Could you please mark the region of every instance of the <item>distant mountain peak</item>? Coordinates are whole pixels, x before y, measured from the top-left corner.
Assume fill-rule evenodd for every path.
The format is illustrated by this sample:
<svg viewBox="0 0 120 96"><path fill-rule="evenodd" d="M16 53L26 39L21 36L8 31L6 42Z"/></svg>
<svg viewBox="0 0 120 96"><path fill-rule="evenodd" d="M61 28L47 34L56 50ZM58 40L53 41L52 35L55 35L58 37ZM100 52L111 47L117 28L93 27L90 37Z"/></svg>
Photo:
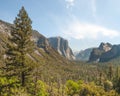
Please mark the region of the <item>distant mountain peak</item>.
<svg viewBox="0 0 120 96"><path fill-rule="evenodd" d="M109 43L104 43L102 42L98 48L94 48L92 51L90 55L89 61L92 62L90 61L95 62L105 62L113 59L120 56L120 45L113 45Z"/></svg>
<svg viewBox="0 0 120 96"><path fill-rule="evenodd" d="M78 52L75 52L75 59L77 60L84 61L88 61L91 53L93 49L94 48L87 48L89 49L82 50Z"/></svg>
<svg viewBox="0 0 120 96"><path fill-rule="evenodd" d="M108 43L104 43L102 42L99 47L100 50L104 50L106 52L110 50L111 50L112 46L112 44Z"/></svg>
<svg viewBox="0 0 120 96"><path fill-rule="evenodd" d="M49 40L51 46L56 50L58 51L58 53L70 60L73 60L74 59L74 55L71 48L70 48L67 40L59 36L55 37L51 37L47 39Z"/></svg>

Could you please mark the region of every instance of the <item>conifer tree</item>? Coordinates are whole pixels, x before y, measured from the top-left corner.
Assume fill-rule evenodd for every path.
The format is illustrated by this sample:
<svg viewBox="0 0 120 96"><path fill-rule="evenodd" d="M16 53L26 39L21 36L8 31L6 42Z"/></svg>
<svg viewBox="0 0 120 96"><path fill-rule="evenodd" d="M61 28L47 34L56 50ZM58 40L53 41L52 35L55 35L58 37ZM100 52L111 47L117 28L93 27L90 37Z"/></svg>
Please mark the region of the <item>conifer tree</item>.
<svg viewBox="0 0 120 96"><path fill-rule="evenodd" d="M113 74L113 68L110 64L108 72L108 76L109 80L112 80Z"/></svg>
<svg viewBox="0 0 120 96"><path fill-rule="evenodd" d="M17 51L19 55L18 56L18 60L16 59L17 62L19 67L20 67L21 79L21 85L24 86L25 84L25 77L27 73L29 65L27 64L26 63L26 57L25 59L26 54L31 53L29 52L33 52L32 51L33 42L31 41L32 33L32 25L31 27L32 22L29 17L25 9L24 8L23 6L20 11L19 12L19 13L14 22L15 26L15 27L11 35L13 36L12 40L15 44L17 47Z"/></svg>
<svg viewBox="0 0 120 96"><path fill-rule="evenodd" d="M31 25L32 23L25 9L23 8L25 7L22 7L14 22L14 28L12 28L13 30L11 31L11 35L9 39L10 42L11 43L7 44L7 48L8 48L6 52L6 65L4 66L5 72L4 72L8 80L9 79L14 78L18 84L22 85L20 86L25 86L26 79L27 75L29 75L28 73L30 70L31 69L26 59L26 56L33 51L33 45L34 45L31 39L32 33L32 27Z"/></svg>

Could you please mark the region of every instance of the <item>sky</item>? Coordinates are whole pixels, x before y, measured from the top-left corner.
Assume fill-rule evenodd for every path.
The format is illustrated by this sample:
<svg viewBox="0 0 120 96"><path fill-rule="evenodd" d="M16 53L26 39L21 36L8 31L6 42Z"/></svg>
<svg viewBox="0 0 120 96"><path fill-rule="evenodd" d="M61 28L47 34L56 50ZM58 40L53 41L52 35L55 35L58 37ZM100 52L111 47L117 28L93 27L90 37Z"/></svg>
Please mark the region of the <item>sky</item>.
<svg viewBox="0 0 120 96"><path fill-rule="evenodd" d="M0 0L0 19L8 22L13 23L14 20L22 6L24 6L28 14L32 21L32 28L38 31L42 34L47 37L51 37L60 36L68 40L69 42L70 47L75 51L77 51L92 47L97 47L102 42L108 42L112 44L120 44L120 0Z"/></svg>

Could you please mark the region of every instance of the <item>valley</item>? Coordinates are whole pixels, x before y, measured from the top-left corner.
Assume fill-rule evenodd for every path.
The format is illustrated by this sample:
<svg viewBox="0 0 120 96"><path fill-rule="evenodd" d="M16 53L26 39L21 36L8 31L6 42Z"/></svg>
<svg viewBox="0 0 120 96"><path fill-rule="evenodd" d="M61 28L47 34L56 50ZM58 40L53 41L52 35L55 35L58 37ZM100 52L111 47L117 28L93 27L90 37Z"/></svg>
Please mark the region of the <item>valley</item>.
<svg viewBox="0 0 120 96"><path fill-rule="evenodd" d="M76 56L70 47L68 41L60 36L56 37L50 37L48 38L36 30L32 29L31 21L24 7L22 7L13 24L0 20L0 77L0 96L120 96L120 45L113 45L109 43L100 43L99 47L93 48L89 48L85 50L76 53Z"/></svg>

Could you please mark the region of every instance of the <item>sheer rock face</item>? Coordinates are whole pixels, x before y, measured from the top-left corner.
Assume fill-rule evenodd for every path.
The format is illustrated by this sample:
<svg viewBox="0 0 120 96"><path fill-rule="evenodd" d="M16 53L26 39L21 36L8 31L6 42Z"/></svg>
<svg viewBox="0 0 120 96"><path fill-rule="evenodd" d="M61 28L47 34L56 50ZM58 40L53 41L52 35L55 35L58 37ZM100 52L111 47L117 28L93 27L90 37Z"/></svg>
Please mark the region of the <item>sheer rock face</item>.
<svg viewBox="0 0 120 96"><path fill-rule="evenodd" d="M94 48L92 51L90 55L89 61L92 62L90 61L95 62L106 62L111 60L115 58L120 56L120 45L112 45L109 43L101 43L99 47L98 48Z"/></svg>
<svg viewBox="0 0 120 96"><path fill-rule="evenodd" d="M52 37L47 39L49 40L51 46L56 50L58 51L58 53L70 60L76 59L75 58L71 49L68 44L68 41L60 37Z"/></svg>
<svg viewBox="0 0 120 96"><path fill-rule="evenodd" d="M84 50L83 50L77 53L76 52L75 59L77 60L84 61L88 61L93 48L89 48Z"/></svg>

